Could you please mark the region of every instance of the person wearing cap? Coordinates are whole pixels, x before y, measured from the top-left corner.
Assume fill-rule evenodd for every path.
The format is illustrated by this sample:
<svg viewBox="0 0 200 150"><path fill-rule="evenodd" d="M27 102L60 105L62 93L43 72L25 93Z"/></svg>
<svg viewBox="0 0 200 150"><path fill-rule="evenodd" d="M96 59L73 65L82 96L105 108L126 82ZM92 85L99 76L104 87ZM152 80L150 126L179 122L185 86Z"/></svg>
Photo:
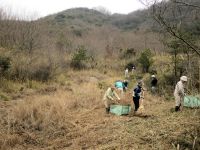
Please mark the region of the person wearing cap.
<svg viewBox="0 0 200 150"><path fill-rule="evenodd" d="M157 83L158 81L155 75L152 75L151 78L152 78L151 83L151 90L152 94L155 94L157 86Z"/></svg>
<svg viewBox="0 0 200 150"><path fill-rule="evenodd" d="M134 111L136 112L138 109L140 105L140 99L143 98L144 98L144 94L143 89L142 87L143 83L142 81L139 81L137 85L133 90L133 102L135 107Z"/></svg>
<svg viewBox="0 0 200 150"><path fill-rule="evenodd" d="M115 89L115 86L112 86L108 88L105 93L103 99L104 104L106 109L106 113L109 113L110 109L110 106L111 104L116 102L116 99L120 100L120 98L115 91L116 87Z"/></svg>
<svg viewBox="0 0 200 150"><path fill-rule="evenodd" d="M176 84L174 92L175 102L175 109L176 113L178 111L180 111L183 106L184 97L185 95L185 90L184 92L185 85L187 81L187 76L181 76L180 79L180 81Z"/></svg>

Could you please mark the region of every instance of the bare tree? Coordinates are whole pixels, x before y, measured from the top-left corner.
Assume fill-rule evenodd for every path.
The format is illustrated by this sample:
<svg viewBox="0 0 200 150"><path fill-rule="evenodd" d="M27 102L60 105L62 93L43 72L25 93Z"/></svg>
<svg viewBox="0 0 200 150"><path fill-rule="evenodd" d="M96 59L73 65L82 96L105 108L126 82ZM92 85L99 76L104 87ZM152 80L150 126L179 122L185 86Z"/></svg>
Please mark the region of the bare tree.
<svg viewBox="0 0 200 150"><path fill-rule="evenodd" d="M192 18L194 14L195 15L197 15L195 17L199 18L200 11L200 7L195 3L199 1L195 1L195 0L189 2L182 0L168 0L170 1L164 0L139 0L140 2L149 7L150 13L150 14L160 25L162 27L172 36L180 40L186 45L187 45L189 49L193 51L200 56L200 46L195 43L191 43L188 39L183 36L182 31L182 24L183 20L190 21L191 25L192 23L193 22L186 17L188 17Z"/></svg>
<svg viewBox="0 0 200 150"><path fill-rule="evenodd" d="M175 42L172 46L169 47L173 49L174 61L174 67L175 83L178 76L180 76L183 70L182 69L178 75L177 72L177 57L186 55L186 59L182 63L181 61L183 69L187 70L185 72L190 79L188 84L190 89L195 92L195 88L196 89L200 87L200 74L195 71L199 69L198 62L200 55L199 34L199 30L200 22L198 21L200 17L200 4L199 0L138 0L145 5L149 7L149 11L151 16L166 32L161 33L168 33ZM195 28L197 29L195 32Z"/></svg>

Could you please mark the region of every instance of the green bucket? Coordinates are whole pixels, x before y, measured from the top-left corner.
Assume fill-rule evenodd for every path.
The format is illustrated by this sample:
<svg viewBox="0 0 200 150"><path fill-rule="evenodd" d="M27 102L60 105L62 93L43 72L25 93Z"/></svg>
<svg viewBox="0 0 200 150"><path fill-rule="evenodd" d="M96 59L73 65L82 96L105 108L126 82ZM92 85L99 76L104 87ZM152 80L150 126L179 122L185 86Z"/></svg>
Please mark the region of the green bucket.
<svg viewBox="0 0 200 150"><path fill-rule="evenodd" d="M120 116L121 115L125 115L129 114L129 113L131 110L131 106L129 105L111 105L110 108L110 112L112 113Z"/></svg>
<svg viewBox="0 0 200 150"><path fill-rule="evenodd" d="M200 107L200 98L196 96L185 96L184 99L184 106L187 107L195 108Z"/></svg>

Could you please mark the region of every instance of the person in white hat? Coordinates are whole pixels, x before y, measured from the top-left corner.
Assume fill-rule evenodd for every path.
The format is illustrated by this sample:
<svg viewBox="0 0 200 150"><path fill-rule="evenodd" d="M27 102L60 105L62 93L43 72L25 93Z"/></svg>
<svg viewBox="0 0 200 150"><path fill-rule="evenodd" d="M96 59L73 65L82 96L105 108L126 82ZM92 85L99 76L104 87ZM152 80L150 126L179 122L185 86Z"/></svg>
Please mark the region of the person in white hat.
<svg viewBox="0 0 200 150"><path fill-rule="evenodd" d="M151 78L152 78L151 83L151 90L152 94L155 94L157 89L157 83L158 81L155 75L152 75Z"/></svg>
<svg viewBox="0 0 200 150"><path fill-rule="evenodd" d="M181 110L182 106L183 108L183 103L185 94L184 87L185 89L185 85L187 81L187 76L182 76L181 75L180 80L176 85L174 92L175 102L175 110L176 112Z"/></svg>

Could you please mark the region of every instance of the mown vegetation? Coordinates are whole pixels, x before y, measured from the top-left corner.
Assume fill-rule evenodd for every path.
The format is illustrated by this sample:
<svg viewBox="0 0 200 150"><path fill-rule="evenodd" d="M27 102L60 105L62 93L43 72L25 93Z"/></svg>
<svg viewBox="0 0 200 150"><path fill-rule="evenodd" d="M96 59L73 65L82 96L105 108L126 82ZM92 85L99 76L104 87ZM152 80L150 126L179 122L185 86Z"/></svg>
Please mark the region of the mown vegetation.
<svg viewBox="0 0 200 150"><path fill-rule="evenodd" d="M0 149L26 149L30 148L37 149L61 149L65 148L74 149L171 149L198 149L200 144L199 133L199 110L187 109L181 115L171 113L169 109L173 107L173 91L176 83L182 75L189 76L189 81L187 87L191 94L196 96L200 91L200 16L199 1L174 0L168 2L162 1L151 6L147 9L134 12L127 15L110 14L106 11L102 12L85 8L71 9L36 20L28 21L12 16L1 8L0 16L0 111L2 118L0 122ZM130 74L129 93L138 80L143 80L147 91L147 101L145 105L150 118L137 118L133 119L128 118L108 117L104 116L101 100L105 90L109 85L113 84L115 80L124 79L124 71L127 67L131 72L132 66L136 66L136 71ZM158 91L155 97L148 94L150 86L150 77L154 73L158 79ZM127 98L131 101L131 95L127 93ZM93 122L94 118L98 119ZM135 126L139 128L137 131Z"/></svg>

